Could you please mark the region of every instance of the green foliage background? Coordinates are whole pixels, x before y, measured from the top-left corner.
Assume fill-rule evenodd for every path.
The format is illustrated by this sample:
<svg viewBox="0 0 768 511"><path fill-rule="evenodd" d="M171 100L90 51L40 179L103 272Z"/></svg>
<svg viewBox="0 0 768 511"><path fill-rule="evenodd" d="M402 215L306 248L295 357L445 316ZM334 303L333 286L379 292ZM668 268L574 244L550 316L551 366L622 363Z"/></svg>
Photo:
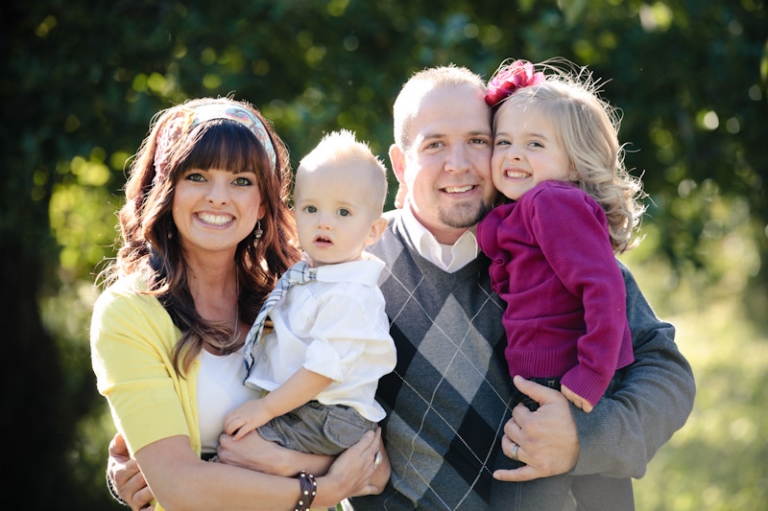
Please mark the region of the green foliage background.
<svg viewBox="0 0 768 511"><path fill-rule="evenodd" d="M764 0L567 0L553 1L513 0L332 0L328 1L58 0L23 2L13 0L0 6L0 44L4 57L0 76L2 173L0 192L0 302L7 363L3 372L3 419L12 488L33 509L114 509L102 483L106 446L114 430L102 399L95 392L87 344L94 267L111 255L126 163L139 146L154 112L190 97L232 95L258 105L289 145L295 163L330 129L354 129L383 159L392 140L391 104L409 74L428 66L456 63L489 77L503 58L516 57L537 61L560 55L587 66L606 81L604 95L625 112L621 136L628 145L627 165L643 178L651 198L642 247L624 256L660 315L678 325L679 344L694 366L700 393L690 421L652 461L647 476L635 483L638 510L760 510L768 501L768 418L762 410L768 386L767 272L763 262L768 252L768 206L765 181L768 176L768 17Z"/></svg>

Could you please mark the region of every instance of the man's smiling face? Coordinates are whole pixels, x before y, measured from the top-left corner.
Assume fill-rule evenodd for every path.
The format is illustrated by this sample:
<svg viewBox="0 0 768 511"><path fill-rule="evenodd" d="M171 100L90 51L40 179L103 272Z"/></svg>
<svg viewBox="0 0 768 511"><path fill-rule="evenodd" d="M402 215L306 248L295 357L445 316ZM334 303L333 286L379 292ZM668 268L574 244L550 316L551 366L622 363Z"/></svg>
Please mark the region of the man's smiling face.
<svg viewBox="0 0 768 511"><path fill-rule="evenodd" d="M406 207L410 207L416 217L441 243L452 244L469 228L474 227L492 207L496 194L491 178L490 163L492 152L492 137L489 108L484 102L482 90L467 84L443 86L429 91L419 101L417 111L412 115L409 132L410 143L403 156L402 169L393 164L399 180L407 185Z"/></svg>

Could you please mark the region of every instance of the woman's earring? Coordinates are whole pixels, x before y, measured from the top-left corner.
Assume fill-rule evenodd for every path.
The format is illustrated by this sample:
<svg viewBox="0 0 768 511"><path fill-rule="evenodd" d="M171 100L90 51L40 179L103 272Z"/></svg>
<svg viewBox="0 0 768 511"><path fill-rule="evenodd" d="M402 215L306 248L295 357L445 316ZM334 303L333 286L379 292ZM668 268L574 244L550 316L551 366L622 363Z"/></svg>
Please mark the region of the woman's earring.
<svg viewBox="0 0 768 511"><path fill-rule="evenodd" d="M174 225L172 221L169 221L167 227L167 237L169 240L173 239L173 235Z"/></svg>
<svg viewBox="0 0 768 511"><path fill-rule="evenodd" d="M261 229L260 220L259 218L257 221L256 227L254 231L254 236L257 240L261 238L263 234L263 230Z"/></svg>

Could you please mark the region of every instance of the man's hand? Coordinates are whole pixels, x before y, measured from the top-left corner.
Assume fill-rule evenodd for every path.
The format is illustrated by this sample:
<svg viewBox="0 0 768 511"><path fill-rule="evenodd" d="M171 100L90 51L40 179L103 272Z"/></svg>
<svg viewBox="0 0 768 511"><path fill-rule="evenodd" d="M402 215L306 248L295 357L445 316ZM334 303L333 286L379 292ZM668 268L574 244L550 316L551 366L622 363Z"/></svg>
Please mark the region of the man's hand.
<svg viewBox="0 0 768 511"><path fill-rule="evenodd" d="M560 392L515 376L514 383L520 391L537 401L541 407L533 413L521 404L514 409L512 417L505 426L502 441L502 449L505 455L514 459L514 455L527 466L512 470L498 470L494 472L494 478L504 481L526 481L566 473L574 468L578 460L580 448L576 425L571 412L568 400Z"/></svg>
<svg viewBox="0 0 768 511"><path fill-rule="evenodd" d="M121 498L130 506L133 511L153 511L155 507L150 504L154 497L145 480L136 461L130 458L124 439L118 432L109 444L109 456L107 470L107 476L113 483L113 487Z"/></svg>

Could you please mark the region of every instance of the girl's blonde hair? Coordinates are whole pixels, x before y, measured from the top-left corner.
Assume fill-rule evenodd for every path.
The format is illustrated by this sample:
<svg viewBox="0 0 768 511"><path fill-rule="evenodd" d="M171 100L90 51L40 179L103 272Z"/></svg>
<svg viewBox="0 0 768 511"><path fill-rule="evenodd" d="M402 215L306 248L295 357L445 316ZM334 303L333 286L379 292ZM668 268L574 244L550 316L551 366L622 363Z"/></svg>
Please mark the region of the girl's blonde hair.
<svg viewBox="0 0 768 511"><path fill-rule="evenodd" d="M562 59L553 59L534 66L546 73L546 80L533 85L518 88L500 103L494 117L494 122L500 111L512 104L534 111L551 121L570 160L570 179L598 202L606 213L612 246L615 253L621 253L636 246L640 241L632 235L639 226L645 207L641 201L645 196L640 178L630 175L624 165L624 145L619 142L618 136L621 120L621 112L600 97L600 83L593 78L590 71Z"/></svg>

